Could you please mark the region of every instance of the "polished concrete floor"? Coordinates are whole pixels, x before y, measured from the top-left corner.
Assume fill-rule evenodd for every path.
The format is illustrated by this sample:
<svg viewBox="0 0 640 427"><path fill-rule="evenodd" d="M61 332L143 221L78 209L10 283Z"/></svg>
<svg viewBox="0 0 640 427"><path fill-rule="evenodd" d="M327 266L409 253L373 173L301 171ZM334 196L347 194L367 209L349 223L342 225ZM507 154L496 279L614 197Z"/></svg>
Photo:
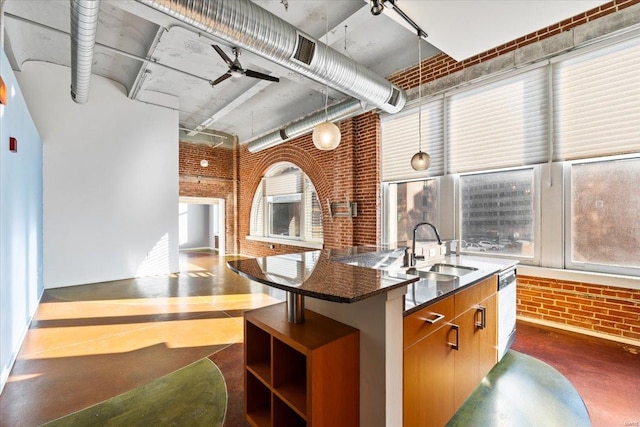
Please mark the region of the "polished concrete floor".
<svg viewBox="0 0 640 427"><path fill-rule="evenodd" d="M108 282L46 291L5 388L0 396L0 426L35 426L89 406L149 382L205 357L212 359L226 376L233 376L237 383L243 374L237 363L243 337L242 314L246 310L281 301L282 294L238 276L227 268L225 259L206 253L182 253L181 272L175 275ZM640 425L640 349L580 335L519 323L518 337L514 349L545 361L563 373L576 387L588 407L594 426ZM230 394L229 411L237 415L242 407L241 394Z"/></svg>

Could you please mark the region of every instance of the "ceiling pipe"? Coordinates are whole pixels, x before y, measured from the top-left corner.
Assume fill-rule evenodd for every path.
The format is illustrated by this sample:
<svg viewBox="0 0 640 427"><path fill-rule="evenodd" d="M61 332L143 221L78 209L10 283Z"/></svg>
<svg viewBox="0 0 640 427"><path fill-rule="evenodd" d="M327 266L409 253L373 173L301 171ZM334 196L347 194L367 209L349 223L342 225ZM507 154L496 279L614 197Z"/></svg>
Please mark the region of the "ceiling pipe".
<svg viewBox="0 0 640 427"><path fill-rule="evenodd" d="M88 97L89 89L98 21L98 13L100 4L100 0L71 0L71 97L77 103L87 103Z"/></svg>
<svg viewBox="0 0 640 427"><path fill-rule="evenodd" d="M270 60L286 68L323 84L328 84L333 88L376 108L391 113L399 112L403 108L406 101L406 93L400 88L344 55L303 33L292 25L249 0L137 0L137 1L236 47L246 50Z"/></svg>
<svg viewBox="0 0 640 427"><path fill-rule="evenodd" d="M295 121L288 125L282 128L248 142L247 147L249 152L255 153L280 144L287 140L304 134L309 132L317 125L326 121L337 121L346 119L373 109L369 108L359 100L351 99L342 102L329 107L325 113L324 109L302 119Z"/></svg>

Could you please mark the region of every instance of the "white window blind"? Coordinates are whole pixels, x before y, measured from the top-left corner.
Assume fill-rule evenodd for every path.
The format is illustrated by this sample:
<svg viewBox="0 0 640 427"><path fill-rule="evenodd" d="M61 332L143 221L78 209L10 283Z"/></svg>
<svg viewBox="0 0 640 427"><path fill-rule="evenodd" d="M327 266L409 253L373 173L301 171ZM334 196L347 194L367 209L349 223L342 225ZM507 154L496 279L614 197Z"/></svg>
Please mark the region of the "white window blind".
<svg viewBox="0 0 640 427"><path fill-rule="evenodd" d="M560 62L554 66L555 160L565 160L635 152L640 152L640 39L628 42Z"/></svg>
<svg viewBox="0 0 640 427"><path fill-rule="evenodd" d="M298 172L294 172L292 173L287 173L266 177L265 182L266 196L297 194L302 192L302 175Z"/></svg>
<svg viewBox="0 0 640 427"><path fill-rule="evenodd" d="M442 99L438 99L422 105L421 117L422 127L422 151L427 152L431 157L431 167L426 171L414 171L410 164L412 156L419 150L419 121L418 108L413 109L404 114L397 116L389 116L381 121L381 154L382 180L386 182L392 181L407 180L443 175L444 171L443 126L443 112Z"/></svg>
<svg viewBox="0 0 640 427"><path fill-rule="evenodd" d="M255 192L251 209L250 217L250 235L255 236L264 236L264 208L263 185L263 180L258 187Z"/></svg>
<svg viewBox="0 0 640 427"><path fill-rule="evenodd" d="M451 95L447 103L448 107L449 173L458 173L519 166L540 163L548 160L548 96L547 73L544 68L538 68L527 72L473 89Z"/></svg>

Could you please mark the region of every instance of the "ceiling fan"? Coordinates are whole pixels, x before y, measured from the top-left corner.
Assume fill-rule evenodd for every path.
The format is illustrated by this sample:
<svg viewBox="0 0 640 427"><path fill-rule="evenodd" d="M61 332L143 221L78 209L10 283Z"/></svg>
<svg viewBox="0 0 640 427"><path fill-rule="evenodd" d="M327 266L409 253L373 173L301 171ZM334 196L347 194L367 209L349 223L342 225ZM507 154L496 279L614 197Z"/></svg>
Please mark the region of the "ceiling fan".
<svg viewBox="0 0 640 427"><path fill-rule="evenodd" d="M279 82L279 78L251 70L242 68L242 67L238 59L240 52L237 47L233 47L232 49L235 56L235 60L231 60L227 54L217 45L212 45L212 46L230 68L226 73L210 83L212 87L231 77L237 77L244 76L256 78L275 82Z"/></svg>

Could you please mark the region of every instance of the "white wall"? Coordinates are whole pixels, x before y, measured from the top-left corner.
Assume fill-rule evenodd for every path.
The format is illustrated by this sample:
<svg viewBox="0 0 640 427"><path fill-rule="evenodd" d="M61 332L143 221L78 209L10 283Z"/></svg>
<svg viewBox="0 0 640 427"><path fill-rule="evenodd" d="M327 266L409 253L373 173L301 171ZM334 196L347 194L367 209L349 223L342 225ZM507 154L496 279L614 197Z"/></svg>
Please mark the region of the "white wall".
<svg viewBox="0 0 640 427"><path fill-rule="evenodd" d="M6 106L0 104L0 373L0 391L2 390L42 293L42 270L43 264L42 239L42 141L34 124L14 74L3 50L0 54L0 73L8 89L9 100ZM17 152L9 152L9 137L17 138L18 144Z"/></svg>
<svg viewBox="0 0 640 427"><path fill-rule="evenodd" d="M27 62L17 76L44 143L44 287L48 288L129 278L138 275L165 273L178 270L178 115L176 111L132 101L126 97L123 87L107 79L93 75L87 104L75 104L70 97L70 68L39 62Z"/></svg>
<svg viewBox="0 0 640 427"><path fill-rule="evenodd" d="M202 204L193 204L181 203L180 216L180 249L201 248L214 247L211 245L212 237L212 232L210 229L210 205Z"/></svg>

